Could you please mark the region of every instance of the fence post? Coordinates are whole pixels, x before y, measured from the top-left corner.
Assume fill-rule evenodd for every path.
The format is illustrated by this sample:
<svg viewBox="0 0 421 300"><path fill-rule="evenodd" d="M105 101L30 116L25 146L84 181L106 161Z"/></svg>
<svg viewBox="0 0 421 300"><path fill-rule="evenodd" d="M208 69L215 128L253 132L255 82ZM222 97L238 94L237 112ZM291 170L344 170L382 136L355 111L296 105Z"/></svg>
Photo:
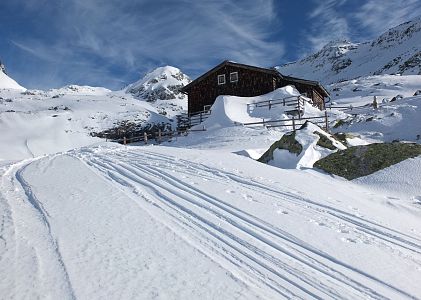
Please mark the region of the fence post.
<svg viewBox="0 0 421 300"><path fill-rule="evenodd" d="M285 106L285 98L283 98L283 106Z"/></svg>
<svg viewBox="0 0 421 300"><path fill-rule="evenodd" d="M325 110L325 128L327 132L329 130L328 125L328 121L327 110Z"/></svg>
<svg viewBox="0 0 421 300"><path fill-rule="evenodd" d="M293 115L292 118L293 130L295 133L295 119Z"/></svg>
<svg viewBox="0 0 421 300"><path fill-rule="evenodd" d="M162 133L160 128L158 131L158 143L161 143Z"/></svg>
<svg viewBox="0 0 421 300"><path fill-rule="evenodd" d="M272 106L271 100L269 100L269 111L271 108L271 104Z"/></svg>
<svg viewBox="0 0 421 300"><path fill-rule="evenodd" d="M144 132L144 141L146 145L148 143L148 139L147 132Z"/></svg>
<svg viewBox="0 0 421 300"><path fill-rule="evenodd" d="M125 135L123 138L123 144L126 145L127 144L127 140Z"/></svg>
<svg viewBox="0 0 421 300"><path fill-rule="evenodd" d="M202 123L202 112L200 112L200 122L198 123Z"/></svg>

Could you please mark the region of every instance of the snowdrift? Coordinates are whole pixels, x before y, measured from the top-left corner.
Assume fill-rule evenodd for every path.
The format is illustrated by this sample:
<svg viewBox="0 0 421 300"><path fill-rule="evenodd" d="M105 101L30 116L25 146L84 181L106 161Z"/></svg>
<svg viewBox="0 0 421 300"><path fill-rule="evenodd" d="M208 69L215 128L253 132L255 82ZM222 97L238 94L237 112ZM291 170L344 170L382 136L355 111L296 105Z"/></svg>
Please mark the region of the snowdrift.
<svg viewBox="0 0 421 300"><path fill-rule="evenodd" d="M210 129L221 127L228 127L241 124L274 120L285 119L289 118L286 111L291 110L290 106L277 105L270 108L266 107L255 107L254 104L264 101L273 100L278 100L290 97L298 96L301 94L292 86L286 86L264 95L253 97L245 97L229 96L225 95L216 97L216 100L211 109L211 116L199 126L205 126L205 128ZM322 112L308 103L311 100L307 98L304 105L304 117L315 116L321 116Z"/></svg>

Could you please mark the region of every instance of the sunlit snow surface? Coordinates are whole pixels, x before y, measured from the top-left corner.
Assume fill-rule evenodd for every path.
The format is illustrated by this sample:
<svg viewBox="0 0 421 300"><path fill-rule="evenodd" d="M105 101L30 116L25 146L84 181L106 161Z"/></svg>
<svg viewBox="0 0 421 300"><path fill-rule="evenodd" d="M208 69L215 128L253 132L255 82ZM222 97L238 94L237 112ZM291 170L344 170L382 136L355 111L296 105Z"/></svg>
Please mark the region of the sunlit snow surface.
<svg viewBox="0 0 421 300"><path fill-rule="evenodd" d="M369 176L351 182L306 168L315 156L308 156L302 169L285 169L259 163L247 156L257 157L284 134L285 130L268 130L262 126L241 126L252 118L275 118L272 111L246 111L249 100L221 96L214 107L215 114L204 125L209 130L178 137L161 145L117 145L89 137L90 130L107 128L117 120L128 118L161 119L154 107L120 92L112 92L104 89L72 86L63 90L35 91L31 94L8 90L1 91L0 135L0 296L6 299L247 299L334 299L343 298L406 299L421 298L421 209L420 158L411 159ZM397 102L385 102L379 113L389 109L398 112L403 120L414 113L412 128L417 128L415 115L419 113L420 97L410 97ZM356 131L355 143L363 143L374 136L364 132L379 130L372 122L356 123L367 126ZM414 88L403 83L404 96L412 96ZM354 105L372 101L372 94L368 93ZM313 146L312 134L299 137ZM390 130L398 134L399 127L389 126ZM339 118L348 113L332 112ZM368 109L362 114L378 114ZM407 113L405 106L416 107ZM353 103L344 96L344 103Z"/></svg>

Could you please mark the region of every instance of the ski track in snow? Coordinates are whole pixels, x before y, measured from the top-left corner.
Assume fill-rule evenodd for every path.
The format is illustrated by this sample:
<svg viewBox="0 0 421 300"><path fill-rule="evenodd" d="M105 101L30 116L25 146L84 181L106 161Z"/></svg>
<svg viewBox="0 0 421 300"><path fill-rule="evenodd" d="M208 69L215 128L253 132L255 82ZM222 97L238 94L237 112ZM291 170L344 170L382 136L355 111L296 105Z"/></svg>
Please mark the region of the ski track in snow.
<svg viewBox="0 0 421 300"><path fill-rule="evenodd" d="M103 154L87 151L75 154L98 172L118 185L136 201L143 199L160 210L152 212L157 219L165 218L177 224L192 235L192 239L204 246L209 255L223 266L229 263L236 266L235 274L250 284L264 286L274 293L287 298L291 297L324 299L329 298L340 298L346 295L350 298L370 297L374 299L385 299L390 294L400 297L417 298L398 287L343 262L253 215L233 206L221 199L205 193L191 184L184 182L173 176L174 172L229 185L240 185L242 189L260 193L278 200L290 210L297 209L304 215L324 218L325 222L324 226L336 226L338 231L355 230L365 242L395 253L421 266L421 262L411 257L410 253L421 255L420 240L347 212L315 202L295 194L243 178L235 174L196 163L149 151L143 150L139 152L107 152Z"/></svg>
<svg viewBox="0 0 421 300"><path fill-rule="evenodd" d="M38 159L29 159L3 168L0 193L0 204L3 208L2 224L0 230L0 236L5 244L5 252L0 255L0 266L10 269L10 280L16 280L20 282L9 282L5 284L14 287L7 291L12 293L7 297L19 299L27 298L28 290L32 297L47 297L67 299L76 299L65 265L62 259L58 243L51 230L48 213L32 191L31 186L27 183L22 174L31 163ZM41 290L37 296L31 292L31 285L36 283L50 291L45 295ZM10 257L6 246L14 248L14 256ZM26 273L26 276L13 276L13 273ZM33 241L33 232L37 232L38 237ZM5 233L5 222L9 223L7 228L9 232ZM8 240L13 245L6 245ZM3 277L0 282L8 280ZM3 234L9 235L4 239Z"/></svg>
<svg viewBox="0 0 421 300"><path fill-rule="evenodd" d="M277 207L281 213L299 215L304 222L311 222L345 236L352 233L344 242L361 242L379 249L421 268L421 240L363 217L357 211L353 213L308 199L297 192L272 183L265 184L229 171L169 155L165 155L146 148L98 151L94 148L85 148L64 154L82 161L89 168L123 193L144 211L224 269L235 280L249 287L253 292L266 298L334 299L347 298L395 299L399 298L418 299L418 296L400 288L393 282L388 282L337 258L281 228L240 207L231 204L229 200L200 188L195 181L203 180L225 188L228 197L240 188L244 198L262 204L250 195L258 194L277 203ZM9 267L11 273L28 273L27 277L19 278L19 283L3 277L0 281L3 287L9 286L10 298L21 298L28 295L31 285L38 285L49 291L52 298L77 299L61 250L50 221L51 217L46 206L40 201L25 177L25 170L33 163L39 160L48 160L43 169L49 168L58 155L28 160L2 168L0 206L2 213L0 224L0 246L7 250L14 249L14 253L0 249L0 267ZM23 286L28 286L26 290L18 290ZM186 179L193 178L193 183ZM28 263L19 264L22 260Z"/></svg>

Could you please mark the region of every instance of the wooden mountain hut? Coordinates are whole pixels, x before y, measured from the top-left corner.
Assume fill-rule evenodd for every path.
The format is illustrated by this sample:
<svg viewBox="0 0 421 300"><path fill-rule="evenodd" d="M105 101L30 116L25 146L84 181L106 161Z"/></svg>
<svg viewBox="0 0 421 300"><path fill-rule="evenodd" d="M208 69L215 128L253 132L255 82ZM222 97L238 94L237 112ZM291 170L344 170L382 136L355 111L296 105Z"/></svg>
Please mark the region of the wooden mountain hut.
<svg viewBox="0 0 421 300"><path fill-rule="evenodd" d="M214 102L217 96L222 95L229 95L247 97L259 96L270 92L278 88L289 85L293 85L302 94L312 99L313 105L321 109L325 109L325 98L330 96L325 88L318 82L283 75L274 68L269 69L242 64L229 61L224 61L188 84L181 89L182 92L188 95L188 113L190 115L207 110Z"/></svg>

